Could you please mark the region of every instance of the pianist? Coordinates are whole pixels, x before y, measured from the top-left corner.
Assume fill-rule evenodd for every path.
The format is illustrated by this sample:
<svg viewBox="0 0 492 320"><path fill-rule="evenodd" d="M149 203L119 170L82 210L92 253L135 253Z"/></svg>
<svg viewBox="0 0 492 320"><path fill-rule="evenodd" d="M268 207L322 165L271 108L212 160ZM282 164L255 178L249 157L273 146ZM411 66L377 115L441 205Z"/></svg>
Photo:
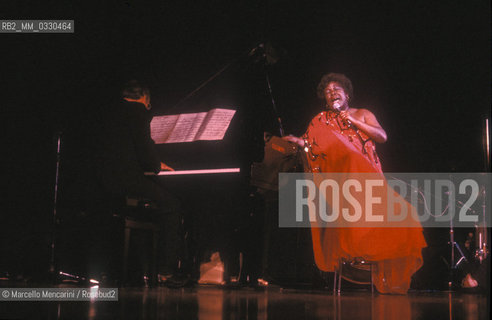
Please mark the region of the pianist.
<svg viewBox="0 0 492 320"><path fill-rule="evenodd" d="M182 216L179 200L151 178L145 176L144 172L158 172L162 170L174 170L158 159L155 150L155 144L150 135L150 122L152 117L149 111L151 106L149 89L145 86L136 81L127 82L121 92L121 99L110 108L103 124L102 142L100 140L101 152L100 171L101 181L106 191L114 195L137 197L148 199L156 202L160 215L159 219L161 226L159 249L159 273L168 275L177 273L179 252L182 245L179 236L179 232Z"/></svg>

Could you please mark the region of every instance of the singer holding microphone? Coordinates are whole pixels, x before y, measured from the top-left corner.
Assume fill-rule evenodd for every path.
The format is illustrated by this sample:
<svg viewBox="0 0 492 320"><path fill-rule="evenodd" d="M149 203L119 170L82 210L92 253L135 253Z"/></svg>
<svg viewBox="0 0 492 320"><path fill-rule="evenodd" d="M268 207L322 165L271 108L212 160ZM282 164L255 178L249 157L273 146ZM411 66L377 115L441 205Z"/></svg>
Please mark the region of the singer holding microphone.
<svg viewBox="0 0 492 320"><path fill-rule="evenodd" d="M330 73L323 76L318 86L318 96L326 101L326 109L315 116L311 121L303 137L286 136L285 140L298 144L306 155L305 171L315 173L343 173L343 179L348 179L360 173L369 173L382 174L381 163L376 152L376 143L384 143L387 139L386 133L372 112L366 109L349 107L349 103L353 98L353 89L351 81L344 74ZM371 228L358 225L354 227L326 228L313 222L311 226L314 257L318 268L323 271L332 272L336 270L341 259L369 261L375 265L372 276L377 290L381 293L405 294L410 286L411 277L422 265L421 249L426 246L420 224L409 222L403 227L395 228L389 227ZM314 183L318 184L317 180L323 178L313 175Z"/></svg>
<svg viewBox="0 0 492 320"><path fill-rule="evenodd" d="M303 148L309 156L310 172L366 172L381 171L381 165L376 153L375 142L384 143L387 139L386 133L377 120L373 113L366 109L349 107L349 103L353 96L353 89L351 81L344 74L330 73L323 76L318 86L318 97L326 101L326 109L313 118L306 132L302 137L286 136L285 140L296 143ZM364 158L369 161L344 161L348 158Z"/></svg>
<svg viewBox="0 0 492 320"><path fill-rule="evenodd" d="M340 125L340 131L346 130L352 127L361 131L369 138L378 143L384 143L387 139L386 133L377 120L373 113L366 109L358 109L349 107L349 102L353 96L353 89L351 81L344 74L330 73L324 76L318 86L318 97L326 101L326 112L321 112L317 117L322 117L326 114L325 118L337 118ZM298 144L302 147L305 147L305 139L287 135L284 139Z"/></svg>

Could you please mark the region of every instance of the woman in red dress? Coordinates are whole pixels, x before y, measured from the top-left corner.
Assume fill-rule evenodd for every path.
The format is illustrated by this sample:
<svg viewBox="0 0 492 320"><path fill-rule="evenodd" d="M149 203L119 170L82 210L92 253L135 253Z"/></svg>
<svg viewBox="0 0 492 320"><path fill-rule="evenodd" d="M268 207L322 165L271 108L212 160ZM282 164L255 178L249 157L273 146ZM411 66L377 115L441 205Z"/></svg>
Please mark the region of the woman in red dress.
<svg viewBox="0 0 492 320"><path fill-rule="evenodd" d="M375 142L384 143L387 139L386 133L377 120L373 113L366 109L357 109L349 106L353 91L351 81L342 74L331 73L324 76L318 86L318 95L326 100L326 110L315 116L310 123L306 132L301 138L290 136L283 138L301 146L306 153L308 165L306 171L314 173L345 173L347 179L350 175L365 173L382 174L381 164L376 153ZM325 228L313 223L311 229L315 261L320 270L331 272L335 271L341 258L348 259L363 259L374 263L373 272L374 283L379 293L390 293L405 294L409 288L412 274L419 269L422 264L421 249L426 246L421 227L417 221L406 219L403 223L404 227L365 227L360 225L349 228ZM409 210L414 209L407 203Z"/></svg>

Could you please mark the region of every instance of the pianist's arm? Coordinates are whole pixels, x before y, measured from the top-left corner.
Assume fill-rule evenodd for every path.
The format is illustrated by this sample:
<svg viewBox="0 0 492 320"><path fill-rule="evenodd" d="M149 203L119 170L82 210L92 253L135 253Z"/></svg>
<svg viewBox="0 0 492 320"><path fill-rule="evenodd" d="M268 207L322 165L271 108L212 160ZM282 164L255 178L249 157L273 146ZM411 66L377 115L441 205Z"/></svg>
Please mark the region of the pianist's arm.
<svg viewBox="0 0 492 320"><path fill-rule="evenodd" d="M143 108L133 109L135 113L132 117L134 121L133 133L134 145L135 146L139 164L144 172L153 172L158 173L161 169L161 161L157 155L155 143L151 138L150 129L150 123L152 116Z"/></svg>

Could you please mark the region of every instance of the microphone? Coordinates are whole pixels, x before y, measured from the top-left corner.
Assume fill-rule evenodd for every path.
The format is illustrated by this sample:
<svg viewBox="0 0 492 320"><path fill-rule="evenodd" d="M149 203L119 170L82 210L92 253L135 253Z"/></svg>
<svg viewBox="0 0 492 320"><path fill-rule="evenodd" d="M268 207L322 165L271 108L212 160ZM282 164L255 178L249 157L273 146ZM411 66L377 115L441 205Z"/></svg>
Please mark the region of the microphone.
<svg viewBox="0 0 492 320"><path fill-rule="evenodd" d="M333 104L333 108L337 110L338 112L342 111L340 109L341 107L338 101L335 101Z"/></svg>
<svg viewBox="0 0 492 320"><path fill-rule="evenodd" d="M339 102L337 101L336 100L333 104L333 108L339 113L341 112L341 107ZM346 119L347 120L343 120L346 124L348 127L352 127L352 122L350 120Z"/></svg>

